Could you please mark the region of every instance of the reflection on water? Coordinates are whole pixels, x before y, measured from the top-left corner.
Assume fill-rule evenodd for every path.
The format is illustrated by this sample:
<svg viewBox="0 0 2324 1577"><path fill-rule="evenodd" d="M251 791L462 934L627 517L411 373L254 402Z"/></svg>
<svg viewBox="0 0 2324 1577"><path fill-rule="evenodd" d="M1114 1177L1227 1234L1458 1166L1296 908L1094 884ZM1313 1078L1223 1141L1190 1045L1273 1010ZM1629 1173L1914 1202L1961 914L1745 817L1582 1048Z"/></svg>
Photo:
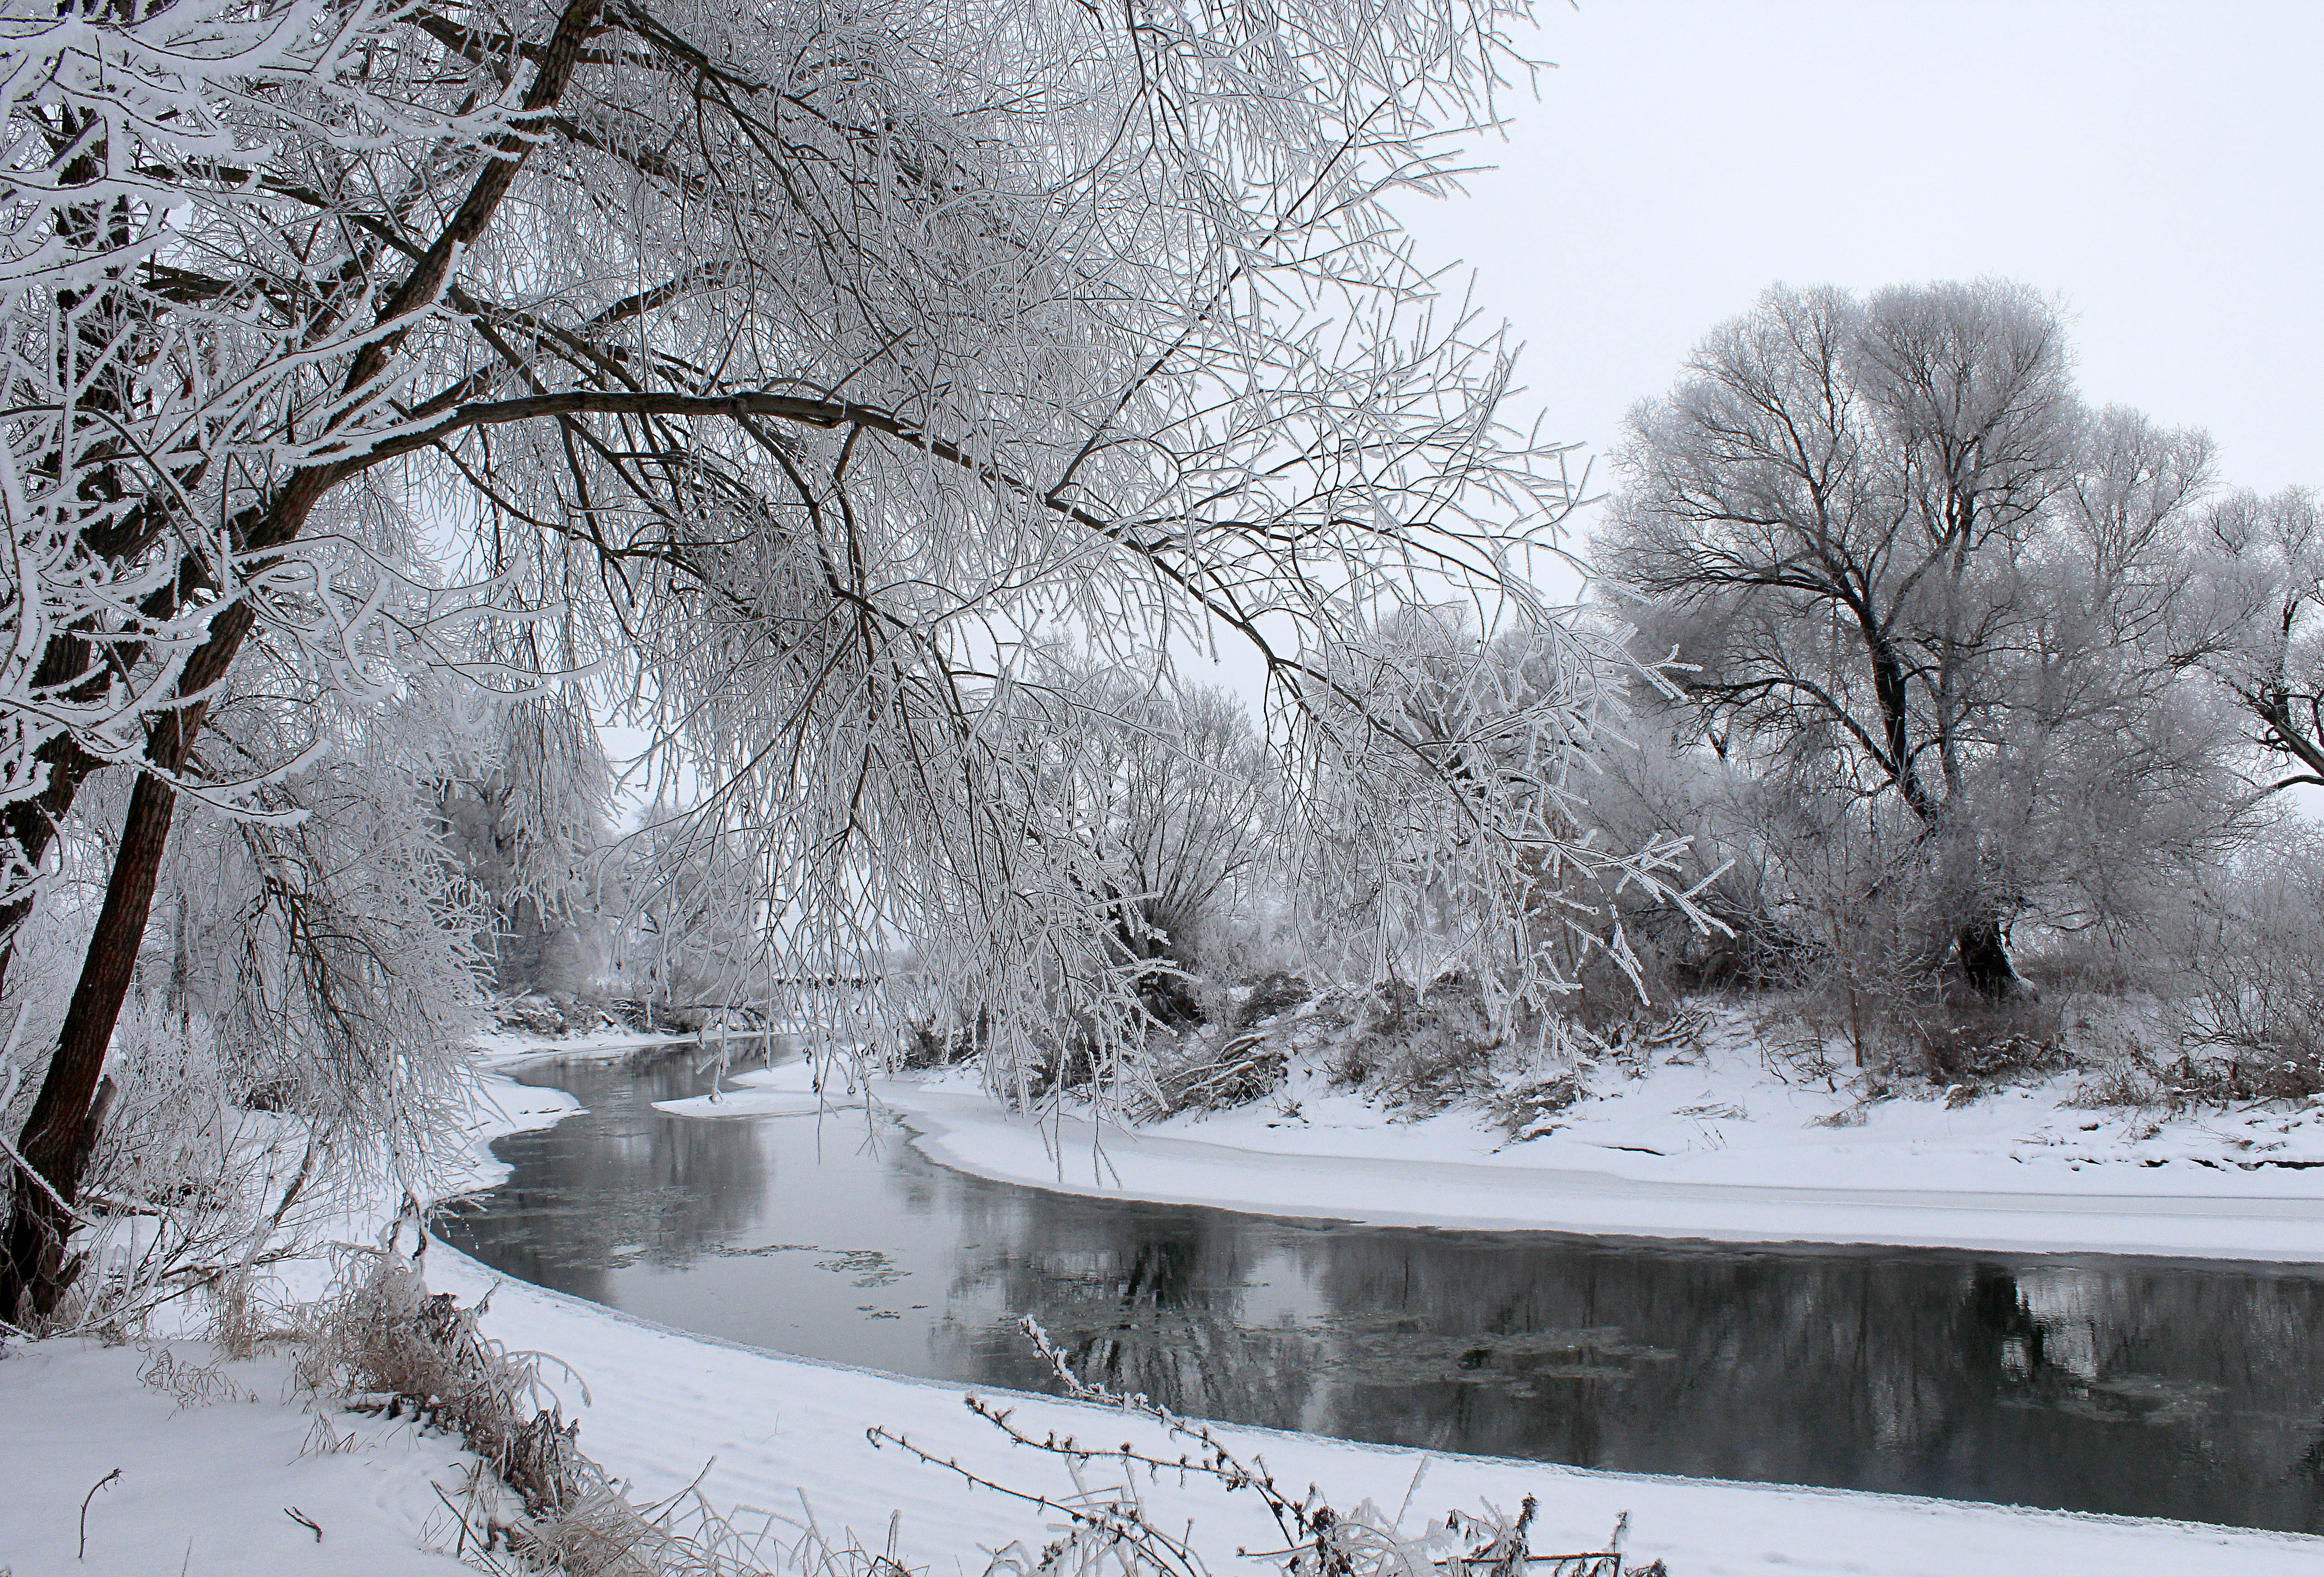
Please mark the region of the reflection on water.
<svg viewBox="0 0 2324 1577"><path fill-rule="evenodd" d="M893 1125L855 1113L708 1121L664 1117L649 1103L706 1088L680 1056L647 1065L542 1065L526 1076L578 1094L588 1113L498 1143L512 1180L444 1224L448 1240L505 1272L673 1325L790 1352L936 1378L1047 1389L1012 1321L1034 1314L1089 1377L1208 1416L1367 1440L1631 1471L1813 1484L2324 1532L2324 1272L2098 1259L2015 1259L1914 1250L1817 1250L1647 1246L1530 1235L1313 1227L1214 1212L1078 1199L975 1179L927 1163Z"/></svg>

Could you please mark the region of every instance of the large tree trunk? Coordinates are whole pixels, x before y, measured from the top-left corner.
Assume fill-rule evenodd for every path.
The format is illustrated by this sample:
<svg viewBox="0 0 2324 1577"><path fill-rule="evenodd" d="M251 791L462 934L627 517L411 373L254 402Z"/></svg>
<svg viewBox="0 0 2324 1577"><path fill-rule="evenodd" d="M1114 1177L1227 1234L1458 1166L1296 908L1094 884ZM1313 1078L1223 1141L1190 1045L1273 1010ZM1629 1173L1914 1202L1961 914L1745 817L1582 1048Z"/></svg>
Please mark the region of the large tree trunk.
<svg viewBox="0 0 2324 1577"><path fill-rule="evenodd" d="M1998 919L1984 918L1962 927L1956 937L1957 958L1965 979L1978 994L1988 1001L2005 1001L2024 993L2028 988L2015 972L2008 953L2005 930Z"/></svg>
<svg viewBox="0 0 2324 1577"><path fill-rule="evenodd" d="M202 697L157 718L146 758L152 768L137 781L95 934L20 1149L26 1167L9 1167L11 1211L0 1255L0 1316L13 1320L26 1302L41 1315L53 1310L74 1274L66 1254L96 1092L147 925L176 798L163 776L181 770L215 687L223 683L255 620L250 602L238 599L219 613L174 687L179 697ZM499 138L460 206L378 315L383 326L405 318L440 295L459 256L488 226L534 144L512 131ZM235 544L246 556L266 553L296 540L317 503L344 474L326 462L293 472L272 497L256 501L233 521ZM567 0L521 106L528 115L553 106L570 81L604 0ZM388 370L409 326L372 339L357 353L343 386L352 401Z"/></svg>
<svg viewBox="0 0 2324 1577"><path fill-rule="evenodd" d="M94 1142L95 1101L112 1035L132 978L151 908L174 808L175 794L159 777L147 772L136 783L95 933L59 1041L22 1137L19 1153L36 1176L14 1167L5 1259L0 1259L0 1314L15 1323L25 1302L37 1317L51 1314L77 1269L65 1255L81 1172Z"/></svg>

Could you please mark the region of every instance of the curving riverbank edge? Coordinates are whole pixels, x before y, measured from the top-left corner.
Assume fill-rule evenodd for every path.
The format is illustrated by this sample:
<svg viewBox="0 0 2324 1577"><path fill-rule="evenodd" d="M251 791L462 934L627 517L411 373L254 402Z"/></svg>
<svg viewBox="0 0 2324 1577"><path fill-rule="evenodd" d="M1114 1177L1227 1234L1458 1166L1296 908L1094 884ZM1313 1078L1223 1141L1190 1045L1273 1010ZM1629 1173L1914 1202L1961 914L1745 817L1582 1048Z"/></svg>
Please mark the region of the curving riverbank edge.
<svg viewBox="0 0 2324 1577"><path fill-rule="evenodd" d="M564 1385L587 1450L647 1496L673 1492L696 1479L715 1503L798 1517L807 1507L825 1531L850 1529L870 1544L886 1540L892 1514L899 1554L907 1565L947 1577L981 1569L977 1550L1045 1536L1039 1513L866 1441L864 1429L881 1424L1015 1486L1061 1491L1068 1487L1049 1461L1003 1446L960 1402L973 1388L788 1357L686 1333L497 1275L438 1244L430 1280L466 1300L493 1293L486 1330L511 1346L552 1353L576 1369L589 1395ZM2048 1577L2156 1577L2217 1569L2257 1577L2312 1573L2324 1560L2324 1537L1858 1492L1600 1472L1551 1464L1451 1455L1237 1426L1220 1433L1293 1483L1315 1482L1335 1501L1409 1506L1415 1518L1484 1500L1510 1508L1527 1493L1540 1498L1537 1547L1595 1548L1626 1509L1633 1559L1664 1558L1677 1577L1819 1573L1860 1577L1953 1577L1963 1572L2039 1570ZM1172 1525L1192 1516L1215 1550L1268 1547L1269 1533L1228 1499L1167 1481L1150 1489L1155 1513ZM472 1189L500 1171L484 1147L500 1134L556 1120L546 1092L486 1074L478 1090L511 1117L480 1121ZM1145 1440L1145 1427L1113 1414L1036 1396L1010 1396L1021 1425L1102 1441ZM925 1101L904 1118L936 1148L985 1133L960 1111ZM1038 1134L1002 1121L1045 1157Z"/></svg>
<svg viewBox="0 0 2324 1577"><path fill-rule="evenodd" d="M872 1093L913 1131L915 1146L933 1161L989 1179L1083 1195L1373 1224L1729 1242L1876 1245L2016 1253L2133 1255L2324 1265L2324 1170L2250 1172L2129 1167L2032 1171L1971 1157L1960 1166L1976 1187L1929 1186L1933 1167L1893 1169L1916 1187L1729 1182L1652 1175L1652 1157L1620 1169L1544 1164L1542 1150L1506 1164L1429 1153L1431 1136L1352 1128L1332 1131L1237 1122L1139 1130L1066 1114L1015 1117L979 1093L901 1081L874 1081Z"/></svg>

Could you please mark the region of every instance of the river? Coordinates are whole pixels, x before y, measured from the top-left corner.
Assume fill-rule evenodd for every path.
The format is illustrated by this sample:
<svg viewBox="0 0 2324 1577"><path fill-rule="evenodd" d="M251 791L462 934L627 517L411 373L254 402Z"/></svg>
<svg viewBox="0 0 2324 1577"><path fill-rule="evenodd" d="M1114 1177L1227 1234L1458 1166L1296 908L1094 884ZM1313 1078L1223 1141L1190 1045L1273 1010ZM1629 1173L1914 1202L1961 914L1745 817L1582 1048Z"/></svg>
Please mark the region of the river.
<svg viewBox="0 0 2324 1577"><path fill-rule="evenodd" d="M769 1349L925 1377L1028 1389L1055 1388L1014 1325L1020 1314L1038 1317L1087 1377L1200 1416L1376 1442L1625 1471L1805 1484L2324 1533L2324 1268L2109 1258L1693 1244L1344 1226L1078 1197L982 1180L927 1161L894 1121L861 1113L706 1120L666 1116L651 1102L702 1093L709 1085L683 1050L627 1063L541 1062L515 1076L572 1092L587 1111L494 1146L514 1172L504 1185L445 1213L444 1238L500 1271L677 1327Z"/></svg>

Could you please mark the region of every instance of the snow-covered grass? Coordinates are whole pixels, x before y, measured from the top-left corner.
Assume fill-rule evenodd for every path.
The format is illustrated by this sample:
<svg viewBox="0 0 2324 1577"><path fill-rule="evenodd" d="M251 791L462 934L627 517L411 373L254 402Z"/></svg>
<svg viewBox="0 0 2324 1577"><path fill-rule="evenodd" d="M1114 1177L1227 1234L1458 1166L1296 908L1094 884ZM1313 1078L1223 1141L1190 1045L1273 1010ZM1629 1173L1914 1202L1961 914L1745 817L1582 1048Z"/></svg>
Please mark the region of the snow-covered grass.
<svg viewBox="0 0 2324 1577"><path fill-rule="evenodd" d="M420 1434L410 1424L309 1413L297 1402L290 1362L279 1357L221 1363L207 1343L178 1341L142 1350L67 1340L13 1347L0 1365L0 1568L20 1577L94 1573L272 1574L344 1573L350 1577L434 1577L467 1569L450 1555L455 1520L437 1490L456 1496L474 1461L455 1439ZM139 1376L174 1366L186 1400ZM86 1556L79 1556L80 1507L88 1499ZM293 1518L294 1511L322 1529L320 1536ZM120 1478L91 1490L116 1468Z"/></svg>
<svg viewBox="0 0 2324 1577"><path fill-rule="evenodd" d="M453 1557L460 1526L447 1499L457 1504L478 1462L456 1437L324 1406L296 1385L291 1358L281 1351L229 1360L203 1334L206 1307L184 1300L163 1306L145 1343L120 1347L72 1337L0 1348L0 1573L434 1573L472 1570ZM394 1213L406 1184L434 1198L494 1185L508 1170L487 1149L493 1138L546 1125L580 1109L573 1096L487 1074L471 1084L466 1147L443 1157L429 1178L388 1178L372 1197L347 1203L319 1235L368 1244ZM321 1254L268 1264L257 1283L262 1301L285 1305L322 1293L331 1268ZM79 1506L88 1501L87 1557L81 1555ZM117 1467L121 1476L91 1494L91 1487Z"/></svg>

